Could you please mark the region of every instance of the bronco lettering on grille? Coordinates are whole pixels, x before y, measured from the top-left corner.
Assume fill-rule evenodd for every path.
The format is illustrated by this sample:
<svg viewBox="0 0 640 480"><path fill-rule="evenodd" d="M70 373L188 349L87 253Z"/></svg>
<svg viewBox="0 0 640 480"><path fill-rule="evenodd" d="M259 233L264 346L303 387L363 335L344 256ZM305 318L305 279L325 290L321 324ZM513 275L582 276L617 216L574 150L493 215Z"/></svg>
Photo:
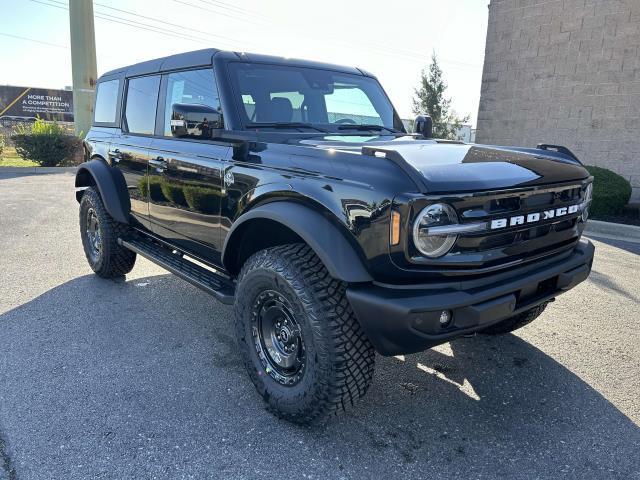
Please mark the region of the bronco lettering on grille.
<svg viewBox="0 0 640 480"><path fill-rule="evenodd" d="M572 205L567 207L562 207L545 211L532 213L505 218L495 219L491 221L490 226L491 230L526 224L538 222L542 220L547 220L576 213L580 210L580 205Z"/></svg>

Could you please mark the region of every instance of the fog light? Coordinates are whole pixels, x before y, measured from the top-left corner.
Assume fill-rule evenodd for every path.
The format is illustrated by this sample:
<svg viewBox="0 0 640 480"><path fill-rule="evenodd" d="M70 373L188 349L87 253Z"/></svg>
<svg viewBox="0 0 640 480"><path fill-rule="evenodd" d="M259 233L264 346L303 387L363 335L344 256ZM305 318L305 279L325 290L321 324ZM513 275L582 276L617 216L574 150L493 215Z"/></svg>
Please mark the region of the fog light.
<svg viewBox="0 0 640 480"><path fill-rule="evenodd" d="M444 327L450 324L452 317L452 313L448 310L443 310L440 315L439 321L441 327Z"/></svg>

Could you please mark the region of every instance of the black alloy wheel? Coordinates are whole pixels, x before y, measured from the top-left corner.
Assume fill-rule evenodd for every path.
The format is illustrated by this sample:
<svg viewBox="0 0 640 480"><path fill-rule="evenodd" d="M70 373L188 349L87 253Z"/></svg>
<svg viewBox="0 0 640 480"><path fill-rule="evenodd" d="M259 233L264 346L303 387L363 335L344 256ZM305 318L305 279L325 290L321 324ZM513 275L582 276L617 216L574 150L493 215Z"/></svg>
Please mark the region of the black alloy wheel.
<svg viewBox="0 0 640 480"><path fill-rule="evenodd" d="M286 299L276 291L270 290L265 290L255 299L252 318L252 330L256 352L266 372L276 381L282 385L289 386L295 385L301 378L304 373L306 355L302 329L296 320Z"/></svg>
<svg viewBox="0 0 640 480"><path fill-rule="evenodd" d="M346 285L332 277L312 249L304 244L287 244L258 251L246 260L238 277L235 300L236 332L240 351L250 378L270 411L279 417L296 423L307 424L321 422L329 416L347 409L365 394L373 378L375 355L373 347L361 328L346 297Z"/></svg>
<svg viewBox="0 0 640 480"><path fill-rule="evenodd" d="M86 234L88 242L88 254L92 262L97 262L102 254L102 241L98 217L94 208L88 208L86 215Z"/></svg>
<svg viewBox="0 0 640 480"><path fill-rule="evenodd" d="M116 278L131 272L136 260L136 254L120 245L118 239L127 237L132 234L131 228L127 225L116 221L110 216L104 204L100 194L95 187L90 187L82 192L79 217L81 239L86 258L93 271L102 278Z"/></svg>

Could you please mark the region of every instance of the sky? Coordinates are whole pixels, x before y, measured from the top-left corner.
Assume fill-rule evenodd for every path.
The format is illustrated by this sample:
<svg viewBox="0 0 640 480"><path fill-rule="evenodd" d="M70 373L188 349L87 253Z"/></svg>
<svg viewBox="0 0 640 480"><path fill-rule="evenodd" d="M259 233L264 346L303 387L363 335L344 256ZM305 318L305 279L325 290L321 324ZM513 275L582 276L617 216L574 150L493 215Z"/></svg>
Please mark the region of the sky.
<svg viewBox="0 0 640 480"><path fill-rule="evenodd" d="M360 67L376 75L392 100L401 117L412 118L412 98L422 70L429 64L431 53L435 51L441 64L454 111L461 116L469 115L474 126L478 109L488 13L488 0L325 0L321 1L295 0L94 0L94 8L98 74L137 62L181 52L209 47L314 60ZM52 88L63 88L72 84L67 0L0 0L0 84Z"/></svg>

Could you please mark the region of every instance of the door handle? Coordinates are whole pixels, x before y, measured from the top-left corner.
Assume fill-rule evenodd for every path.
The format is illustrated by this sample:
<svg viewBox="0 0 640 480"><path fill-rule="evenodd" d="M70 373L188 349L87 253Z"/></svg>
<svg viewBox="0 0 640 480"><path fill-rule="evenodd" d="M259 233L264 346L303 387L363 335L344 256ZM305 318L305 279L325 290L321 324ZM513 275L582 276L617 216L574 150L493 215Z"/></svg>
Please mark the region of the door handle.
<svg viewBox="0 0 640 480"><path fill-rule="evenodd" d="M167 163L162 157L157 157L154 159L150 159L149 162L150 165L155 167L158 172L162 172L167 169L168 164Z"/></svg>
<svg viewBox="0 0 640 480"><path fill-rule="evenodd" d="M108 156L110 157L117 162L118 162L122 159L122 155L119 149L114 149L116 150L109 150L108 152Z"/></svg>

